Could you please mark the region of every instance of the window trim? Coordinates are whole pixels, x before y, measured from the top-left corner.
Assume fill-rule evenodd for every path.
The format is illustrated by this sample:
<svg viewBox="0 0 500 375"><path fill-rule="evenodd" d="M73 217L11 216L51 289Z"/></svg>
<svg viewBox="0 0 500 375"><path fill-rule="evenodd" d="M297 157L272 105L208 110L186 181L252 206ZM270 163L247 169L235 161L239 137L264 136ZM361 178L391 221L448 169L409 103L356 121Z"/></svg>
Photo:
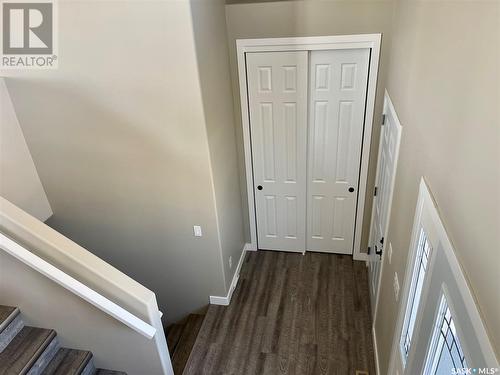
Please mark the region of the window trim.
<svg viewBox="0 0 500 375"><path fill-rule="evenodd" d="M399 353L399 334L403 322L405 306L403 302L408 298L410 279L408 272L411 268L414 258L414 251L420 225L428 222L434 241L439 243L439 248L435 248L430 261L429 275L433 276L436 254L443 252L450 268L453 279L457 285L459 294L478 343L473 349L476 354L482 356L481 363L489 367L500 367L499 363L483 322L480 315L478 307L449 238L424 177L421 177L413 224L408 256L406 261L405 276L402 291L402 297L398 309L398 315L395 330L393 335L389 367L389 373L392 374L404 372ZM416 340L420 336L418 330L422 320L418 318L415 335ZM430 276L424 288L424 301L428 293ZM409 366L413 360L411 352L407 362ZM474 365L472 357L468 366ZM378 335L375 329L373 334ZM467 346L463 343L463 349ZM468 350L465 351L470 354Z"/></svg>

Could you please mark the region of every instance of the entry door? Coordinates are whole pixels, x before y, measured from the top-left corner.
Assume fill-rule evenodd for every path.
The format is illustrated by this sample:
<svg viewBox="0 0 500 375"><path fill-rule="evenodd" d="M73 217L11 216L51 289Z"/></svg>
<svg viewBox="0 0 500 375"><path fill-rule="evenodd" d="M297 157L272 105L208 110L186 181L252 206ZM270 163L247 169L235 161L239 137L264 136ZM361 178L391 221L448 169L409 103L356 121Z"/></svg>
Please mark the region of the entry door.
<svg viewBox="0 0 500 375"><path fill-rule="evenodd" d="M308 51L280 52L246 53L252 155L253 164L258 247L262 249L303 252L305 249L306 211L307 108Z"/></svg>
<svg viewBox="0 0 500 375"><path fill-rule="evenodd" d="M367 84L369 60L369 49L310 51L310 95L309 122L307 222L307 250L312 251L352 254L357 203Z"/></svg>
<svg viewBox="0 0 500 375"><path fill-rule="evenodd" d="M376 181L376 193L373 203L373 209L370 236L370 243L371 255L369 263L370 290L372 313L376 312L380 278L382 258L379 254L383 254L383 251L387 245L385 239L389 222L393 191L402 129L394 109L386 92L384 104L384 123L381 130L379 146Z"/></svg>
<svg viewBox="0 0 500 375"><path fill-rule="evenodd" d="M438 242L435 246L435 255L429 277L429 284L427 297L422 300L421 310L418 314L421 321L413 346L410 351L407 365L401 374L444 375L462 373L467 369L471 370L475 368L477 373L488 374L483 370L493 368L490 374L499 373L498 363L490 356L483 352L482 347L489 346L489 342L481 342L480 335L476 331L475 322L469 313L468 309L475 309L474 303L464 300L460 286L457 282L455 274L461 271L453 269L445 252L442 244Z"/></svg>
<svg viewBox="0 0 500 375"><path fill-rule="evenodd" d="M411 249L403 293L402 303L389 374L406 375L495 374L500 372L499 365L471 293L426 184L422 180L413 231Z"/></svg>

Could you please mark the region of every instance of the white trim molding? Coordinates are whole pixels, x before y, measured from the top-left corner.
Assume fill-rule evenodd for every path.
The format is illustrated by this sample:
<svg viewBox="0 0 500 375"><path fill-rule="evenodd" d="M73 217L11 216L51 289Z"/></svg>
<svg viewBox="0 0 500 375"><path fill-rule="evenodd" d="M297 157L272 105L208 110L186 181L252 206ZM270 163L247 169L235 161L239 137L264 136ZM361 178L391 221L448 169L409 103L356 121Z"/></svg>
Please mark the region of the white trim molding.
<svg viewBox="0 0 500 375"><path fill-rule="evenodd" d="M375 326L373 324L372 327L372 335L374 352L375 362L375 370L377 375L380 375L380 369L379 354L377 341L376 334Z"/></svg>
<svg viewBox="0 0 500 375"><path fill-rule="evenodd" d="M405 315L407 301L409 297L413 266L415 259L418 238L424 215L432 224L426 229L439 239L439 247L434 250L429 260L429 269L432 274L434 264L438 251L444 252L447 261L461 297L478 342L480 350L485 360L485 366L489 368L499 367L499 363L480 314L475 300L466 278L439 214L438 208L426 183L423 176L420 181L419 192L407 261L404 284L402 290L390 356L389 367L389 373L393 374L397 365L396 361L400 351L400 338ZM422 301L426 298L430 289L430 278L427 278L422 288ZM422 317L418 317L415 330L417 337L420 323ZM450 298L447 303L453 304Z"/></svg>
<svg viewBox="0 0 500 375"><path fill-rule="evenodd" d="M230 304L233 293L237 286L239 279L241 268L243 264L245 258L246 252L251 246L248 242L244 246L239 260L228 292L226 296L209 296L210 304L217 305L227 306ZM249 251L256 251L253 249Z"/></svg>
<svg viewBox="0 0 500 375"><path fill-rule="evenodd" d="M0 232L0 248L15 258L81 298L112 317L149 339L152 339L156 333L156 328L145 322L136 316L92 289L62 271L31 252L9 238Z"/></svg>
<svg viewBox="0 0 500 375"><path fill-rule="evenodd" d="M380 53L381 34L360 34L358 35L320 36L310 37L276 38L250 39L240 39L236 40L242 122L244 143L244 154L246 175L251 244L252 249L258 249L254 196L254 183L253 179L251 145L246 73L246 53L252 52L314 50L351 49L369 48L371 52L370 58L368 84L365 114L365 121L360 169L360 174L353 251L353 258L357 260L368 260L368 256L361 251L361 240L366 193L370 150L378 69Z"/></svg>
<svg viewBox="0 0 500 375"><path fill-rule="evenodd" d="M256 244L246 243L244 247L244 250L247 251L257 251L257 247Z"/></svg>

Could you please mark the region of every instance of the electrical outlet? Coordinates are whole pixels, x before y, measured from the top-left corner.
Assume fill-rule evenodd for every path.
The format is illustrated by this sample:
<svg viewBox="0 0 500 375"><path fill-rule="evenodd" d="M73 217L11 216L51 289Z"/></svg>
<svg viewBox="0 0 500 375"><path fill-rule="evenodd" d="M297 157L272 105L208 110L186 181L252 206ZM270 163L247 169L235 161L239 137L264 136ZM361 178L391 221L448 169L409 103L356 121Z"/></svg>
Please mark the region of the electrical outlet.
<svg viewBox="0 0 500 375"><path fill-rule="evenodd" d="M388 253L387 251L388 257L388 261L390 265L392 261L392 255L393 251L392 249L392 245L389 241L388 248Z"/></svg>
<svg viewBox="0 0 500 375"><path fill-rule="evenodd" d="M397 272L395 272L394 275L394 279L393 284L395 297L396 301L398 301L400 288L399 283Z"/></svg>
<svg viewBox="0 0 500 375"><path fill-rule="evenodd" d="M202 237L202 231L201 226L195 225L194 227L193 225L193 230L195 238L196 237Z"/></svg>
<svg viewBox="0 0 500 375"><path fill-rule="evenodd" d="M232 256L230 256L228 260L230 270L231 268L232 270Z"/></svg>

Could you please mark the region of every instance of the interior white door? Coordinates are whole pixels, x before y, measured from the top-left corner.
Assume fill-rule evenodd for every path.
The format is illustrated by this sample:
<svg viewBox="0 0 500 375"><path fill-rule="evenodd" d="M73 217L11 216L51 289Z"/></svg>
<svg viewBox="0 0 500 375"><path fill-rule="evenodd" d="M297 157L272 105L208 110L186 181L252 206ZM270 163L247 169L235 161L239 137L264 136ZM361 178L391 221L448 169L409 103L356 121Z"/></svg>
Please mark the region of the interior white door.
<svg viewBox="0 0 500 375"><path fill-rule="evenodd" d="M369 246L371 251L369 265L370 294L371 300L372 312L374 316L377 308L377 303L381 270L381 255L386 245L385 240L389 223L391 207L400 143L402 127L398 119L389 97L386 92L384 103L384 123L381 130L379 146L376 179L376 192L373 203Z"/></svg>
<svg viewBox="0 0 500 375"><path fill-rule="evenodd" d="M307 144L307 103L308 51L295 52L277 52L247 53L247 75L255 198L258 245L258 249L304 252L305 247Z"/></svg>
<svg viewBox="0 0 500 375"><path fill-rule="evenodd" d="M310 83L309 128L307 203L307 250L312 251L352 254L358 193L358 189L368 73L370 54L369 49L310 51Z"/></svg>

